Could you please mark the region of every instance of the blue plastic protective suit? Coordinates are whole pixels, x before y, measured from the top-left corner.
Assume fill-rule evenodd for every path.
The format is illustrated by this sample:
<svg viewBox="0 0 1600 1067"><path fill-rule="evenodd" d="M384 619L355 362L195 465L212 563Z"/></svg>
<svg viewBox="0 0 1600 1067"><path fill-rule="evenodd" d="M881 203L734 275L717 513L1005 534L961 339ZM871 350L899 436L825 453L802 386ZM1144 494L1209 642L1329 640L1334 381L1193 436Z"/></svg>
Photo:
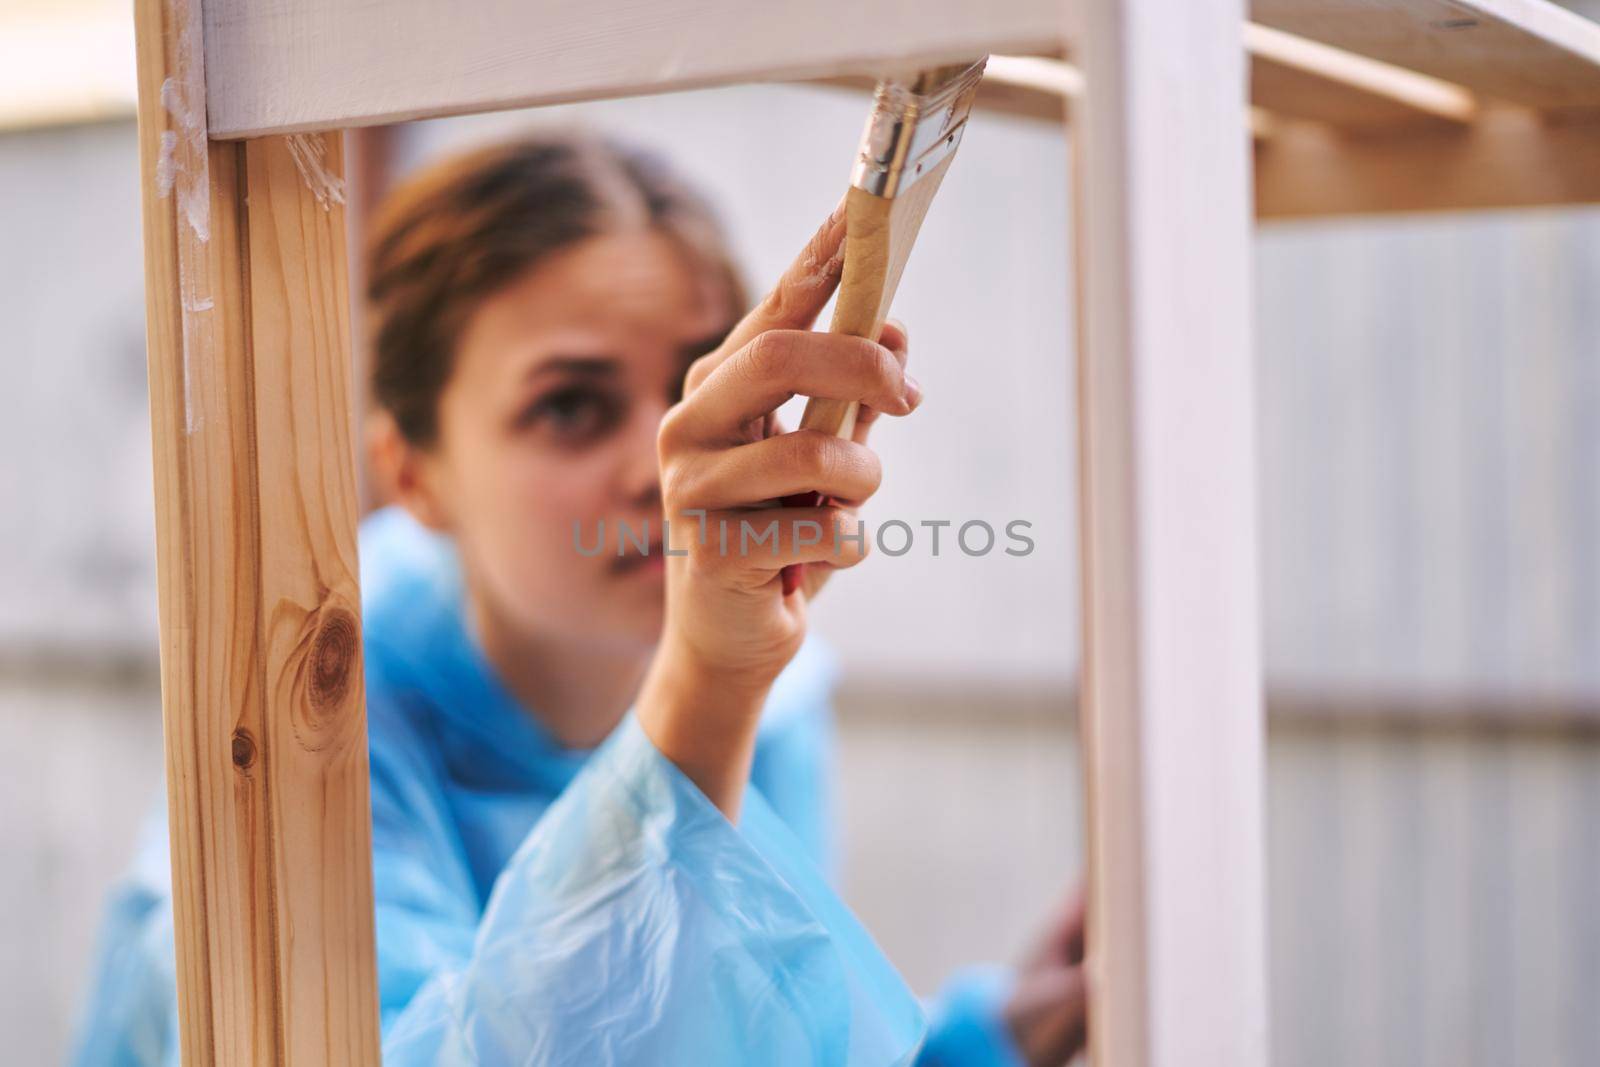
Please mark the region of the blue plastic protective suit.
<svg viewBox="0 0 1600 1067"><path fill-rule="evenodd" d="M832 654L811 637L774 686L763 715L749 792L738 825L732 824L652 745L631 714L596 751L560 748L504 689L463 623L459 568L448 541L428 533L402 512L388 508L363 522L361 539L372 789L376 929L385 1062L396 1067L426 1064L541 1065L894 1065L985 1067L1020 1063L997 1013L1008 976L975 969L954 978L936 1003L931 1031L918 1002L826 881ZM172 915L164 811L148 821L132 870L112 895L75 1058L80 1066L177 1064Z"/></svg>

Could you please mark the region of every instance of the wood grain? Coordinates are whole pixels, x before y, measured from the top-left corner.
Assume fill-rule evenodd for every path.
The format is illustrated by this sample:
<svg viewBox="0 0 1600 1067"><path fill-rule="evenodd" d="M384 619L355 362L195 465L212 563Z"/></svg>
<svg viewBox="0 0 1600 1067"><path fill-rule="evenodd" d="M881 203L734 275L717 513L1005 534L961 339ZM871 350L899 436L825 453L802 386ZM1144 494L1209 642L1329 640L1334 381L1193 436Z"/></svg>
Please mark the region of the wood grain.
<svg viewBox="0 0 1600 1067"><path fill-rule="evenodd" d="M198 10L184 0L141 0L136 6L151 405L154 446L163 705L172 854L181 1050L185 1064L376 1063L379 1055L372 915L367 762L355 545L356 498L350 425L343 213L336 197L341 164L337 134L220 144L207 138Z"/></svg>
<svg viewBox="0 0 1600 1067"><path fill-rule="evenodd" d="M1250 0L1250 18L1257 23L1450 81L1502 100L1546 108L1600 106L1600 25L1545 0Z"/></svg>
<svg viewBox="0 0 1600 1067"><path fill-rule="evenodd" d="M1091 1059L1114 1067L1262 1067L1266 1061L1262 727L1257 581L1254 422L1250 320L1250 215L1241 10L1233 0L1174 5L1162 0L1088 0L1081 9L1085 93L1073 124L1079 333L1080 539L1083 590L1082 727L1087 788Z"/></svg>

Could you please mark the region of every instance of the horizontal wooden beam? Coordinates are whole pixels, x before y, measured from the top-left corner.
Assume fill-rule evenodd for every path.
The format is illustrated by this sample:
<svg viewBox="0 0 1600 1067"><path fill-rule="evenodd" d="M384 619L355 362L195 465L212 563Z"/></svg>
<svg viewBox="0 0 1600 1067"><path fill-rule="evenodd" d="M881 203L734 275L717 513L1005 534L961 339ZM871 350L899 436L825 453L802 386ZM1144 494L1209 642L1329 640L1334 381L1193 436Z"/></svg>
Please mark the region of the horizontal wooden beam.
<svg viewBox="0 0 1600 1067"><path fill-rule="evenodd" d="M1456 128L1471 122L1480 108L1474 94L1451 83L1248 22L1242 28L1251 71L1252 132L1257 138L1269 136L1278 116L1314 120L1357 131L1413 129L1426 126ZM1067 118L1068 105L1082 99L1083 74L1075 64L1059 57L996 55L990 57L975 109L1057 122ZM815 80L811 83L870 92L876 80L866 74Z"/></svg>
<svg viewBox="0 0 1600 1067"><path fill-rule="evenodd" d="M958 0L926 0L913 9L865 0L814 0L809 4L757 5L738 0L675 0L646 5L629 0L562 0L534 5L517 0L482 0L465 8L424 0L396 0L380 5L301 0L210 0L204 7L209 130L220 138L367 125L415 118L666 91L745 81L795 80L867 73L985 53L1056 54L1067 14L1058 0L1010 0L978 6ZM1265 26L1449 81L1489 96L1542 108L1600 106L1600 25L1544 0L1252 0L1250 18ZM1281 58L1268 57L1272 76L1285 76Z"/></svg>
<svg viewBox="0 0 1600 1067"><path fill-rule="evenodd" d="M1471 93L1460 86L1254 23L1245 24L1245 43L1251 54L1251 99L1255 105L1276 113L1327 122L1348 129L1364 129L1463 124L1471 120L1479 106Z"/></svg>
<svg viewBox="0 0 1600 1067"><path fill-rule="evenodd" d="M1600 203L1600 111L1541 113L1527 108L1501 105L1474 108L1470 124L1413 107L1386 112L1388 122L1362 126L1337 127L1324 121L1306 121L1258 107L1250 110L1255 143L1255 200L1258 221L1340 215L1515 208ZM1063 121L1082 98L1082 73L1075 65L1056 59L995 56L977 100L978 108L1053 122ZM870 78L832 78L827 84L868 91ZM1323 99L1337 102L1336 72L1312 75L1330 80ZM1447 94L1436 102L1448 109ZM1352 94L1351 107L1363 104Z"/></svg>
<svg viewBox="0 0 1600 1067"><path fill-rule="evenodd" d="M999 55L991 57L986 67L984 79L975 101L975 107L1026 117L1060 121L1065 118L1068 101L1081 98L1084 86L1082 72L1075 66L1056 58Z"/></svg>
<svg viewBox="0 0 1600 1067"><path fill-rule="evenodd" d="M1254 22L1440 78L1503 100L1543 108L1600 106L1600 25L1545 0L1251 0L1250 17Z"/></svg>
<svg viewBox="0 0 1600 1067"><path fill-rule="evenodd" d="M994 113L1060 124L1068 118L1070 106L1081 102L1084 85L1082 71L1072 63L1053 57L991 55L972 109L980 113ZM870 94L878 81L868 75L845 75L809 80L803 84ZM1272 116L1253 106L1248 112L1252 134L1258 137L1267 135L1273 122Z"/></svg>
<svg viewBox="0 0 1600 1067"><path fill-rule="evenodd" d="M802 4L754 4L744 0L699 0L642 4L632 0L478 0L470 5L442 4L434 0L395 0L382 4L329 3L325 0L208 0L204 11L209 129L219 139L365 125L425 117L669 91L737 82L788 80L876 72L997 52L1048 52L1060 49L1065 19L1061 0L1012 0L985 6L958 0L923 0L911 7L860 0L815 0Z"/></svg>
<svg viewBox="0 0 1600 1067"><path fill-rule="evenodd" d="M1075 65L1059 59L1029 56L991 55L973 105L975 112L1004 114L1059 124L1066 119L1069 102L1082 96L1083 75ZM801 84L862 94L864 99L874 91L878 79L866 73L809 79Z"/></svg>
<svg viewBox="0 0 1600 1067"><path fill-rule="evenodd" d="M1502 107L1488 110L1471 126L1457 130L1431 130L1356 137L1314 122L1282 122L1255 149L1255 202L1257 219L1265 220L1375 213L1399 213L1600 203L1600 117L1551 117L1520 108Z"/></svg>

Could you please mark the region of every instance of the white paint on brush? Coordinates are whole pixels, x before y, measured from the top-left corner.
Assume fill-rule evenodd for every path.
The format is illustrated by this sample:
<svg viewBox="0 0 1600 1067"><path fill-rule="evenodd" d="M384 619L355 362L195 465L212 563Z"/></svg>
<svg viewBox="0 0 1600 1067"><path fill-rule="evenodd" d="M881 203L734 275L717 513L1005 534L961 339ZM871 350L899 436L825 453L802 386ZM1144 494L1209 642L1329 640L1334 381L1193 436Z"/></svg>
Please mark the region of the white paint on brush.
<svg viewBox="0 0 1600 1067"><path fill-rule="evenodd" d="M333 204L345 204L345 187L342 177L327 168L326 145L322 136L317 134L290 134L286 139L288 148L302 179L325 211L330 211Z"/></svg>

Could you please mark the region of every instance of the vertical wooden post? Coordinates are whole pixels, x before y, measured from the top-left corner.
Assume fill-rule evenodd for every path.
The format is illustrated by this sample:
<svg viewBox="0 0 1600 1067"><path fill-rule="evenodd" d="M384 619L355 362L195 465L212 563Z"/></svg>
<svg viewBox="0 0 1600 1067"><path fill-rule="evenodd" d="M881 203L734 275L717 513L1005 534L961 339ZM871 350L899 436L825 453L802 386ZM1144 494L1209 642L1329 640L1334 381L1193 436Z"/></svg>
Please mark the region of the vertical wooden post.
<svg viewBox="0 0 1600 1067"><path fill-rule="evenodd" d="M350 419L350 377L341 150L338 134L279 136L229 143L208 140L199 0L136 0L140 148L145 232L149 371L154 444L163 695L182 1054L185 1064L377 1063L379 1056L370 859L370 823L355 531L357 511Z"/></svg>
<svg viewBox="0 0 1600 1067"><path fill-rule="evenodd" d="M1266 1057L1262 795L1262 723L1259 674L1249 268L1250 186L1241 0L1085 0L1075 8L1087 89L1074 121L1079 300L1082 541L1084 590L1084 734L1089 806L1091 1050L1095 1063L1117 1067L1262 1067Z"/></svg>

